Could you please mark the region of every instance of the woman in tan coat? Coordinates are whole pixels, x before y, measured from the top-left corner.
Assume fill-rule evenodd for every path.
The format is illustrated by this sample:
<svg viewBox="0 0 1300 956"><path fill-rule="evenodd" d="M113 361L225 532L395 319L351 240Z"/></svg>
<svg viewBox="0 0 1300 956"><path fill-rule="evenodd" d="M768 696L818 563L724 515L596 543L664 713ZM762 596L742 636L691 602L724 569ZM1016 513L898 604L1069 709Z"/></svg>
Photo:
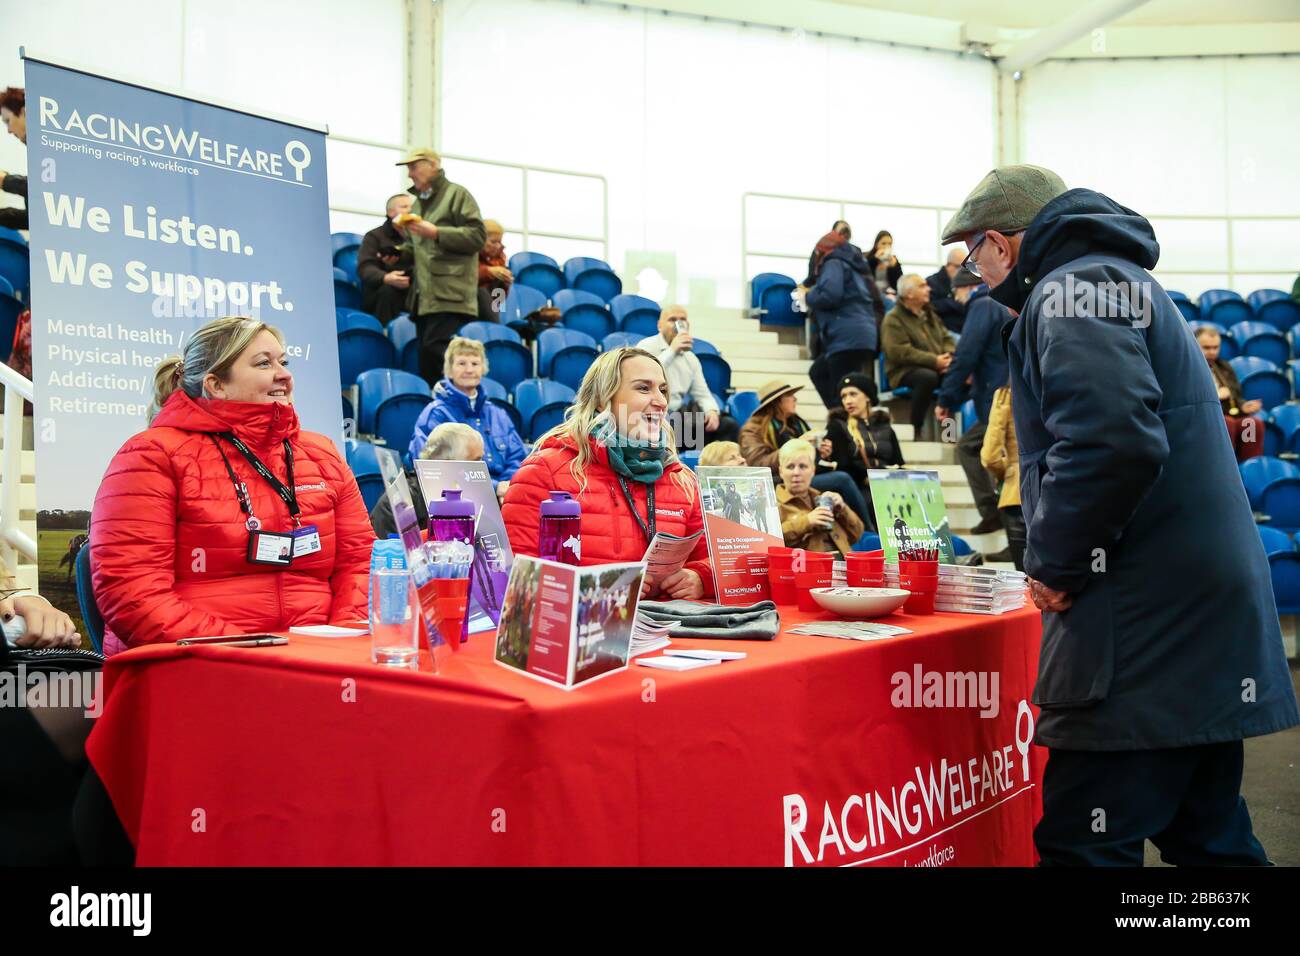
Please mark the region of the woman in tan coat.
<svg viewBox="0 0 1300 956"><path fill-rule="evenodd" d="M981 453L981 465L1002 483L998 503L1014 564L1017 570L1024 570L1024 555L1026 544L1026 528L1021 507L1018 450L1011 404L1010 386L1002 386L994 394Z"/></svg>
<svg viewBox="0 0 1300 956"><path fill-rule="evenodd" d="M819 552L836 552L847 555L864 530L864 524L836 492L823 492L832 501L829 508L818 503L819 495L811 486L815 465L815 452L810 444L800 439L793 439L784 444L779 452L781 484L775 489L786 546Z"/></svg>

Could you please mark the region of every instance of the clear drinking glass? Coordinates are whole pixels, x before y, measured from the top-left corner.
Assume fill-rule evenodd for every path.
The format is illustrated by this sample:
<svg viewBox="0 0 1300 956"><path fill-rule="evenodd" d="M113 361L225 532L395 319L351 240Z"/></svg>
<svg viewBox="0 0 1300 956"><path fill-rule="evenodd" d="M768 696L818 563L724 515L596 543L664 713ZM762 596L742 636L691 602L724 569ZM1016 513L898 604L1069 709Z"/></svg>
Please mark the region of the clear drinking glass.
<svg viewBox="0 0 1300 956"><path fill-rule="evenodd" d="M372 663L415 669L418 661L418 614L413 582L409 569L374 569L371 574L372 603L369 623L372 647Z"/></svg>

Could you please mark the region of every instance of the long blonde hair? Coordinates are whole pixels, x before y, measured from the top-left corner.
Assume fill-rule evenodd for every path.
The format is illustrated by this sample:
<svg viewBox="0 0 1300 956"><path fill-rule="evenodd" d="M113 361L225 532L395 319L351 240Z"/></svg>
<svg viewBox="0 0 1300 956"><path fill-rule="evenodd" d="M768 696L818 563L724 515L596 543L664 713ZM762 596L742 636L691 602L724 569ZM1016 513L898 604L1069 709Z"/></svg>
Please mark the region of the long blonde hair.
<svg viewBox="0 0 1300 956"><path fill-rule="evenodd" d="M148 412L148 422L152 422L168 398L179 388L193 399L203 395L203 383L209 373L225 382L233 364L257 335L264 331L270 332L283 348L285 344L283 334L276 328L251 317L231 316L216 319L204 325L186 343L184 354L167 358L156 368L153 399Z"/></svg>
<svg viewBox="0 0 1300 956"><path fill-rule="evenodd" d="M602 416L611 410L611 403L622 384L622 365L628 359L636 357L650 358L663 371L662 364L654 354L636 347L621 347L601 353L583 377L573 405L567 410L564 421L536 439L535 448L540 448L548 438L568 439L576 446L576 455L570 466L571 473L579 485L579 493L585 492L587 485L586 473L593 456L588 438ZM662 436L666 449L665 466L678 461L675 438L669 424L662 424ZM696 486L694 476L687 467L675 471L674 478L683 491L693 495Z"/></svg>

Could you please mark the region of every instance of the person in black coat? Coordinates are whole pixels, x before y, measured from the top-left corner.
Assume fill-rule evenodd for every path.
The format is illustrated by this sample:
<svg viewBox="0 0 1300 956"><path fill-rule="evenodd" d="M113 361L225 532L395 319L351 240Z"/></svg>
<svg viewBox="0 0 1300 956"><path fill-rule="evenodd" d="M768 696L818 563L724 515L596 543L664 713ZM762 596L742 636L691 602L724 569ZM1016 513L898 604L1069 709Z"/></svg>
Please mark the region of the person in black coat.
<svg viewBox="0 0 1300 956"><path fill-rule="evenodd" d="M849 373L869 371L878 353L878 331L867 288L871 283L856 268L862 256L840 233L830 232L818 243L814 268L815 282L806 294L807 304L814 309L814 323L818 331L821 353L825 360L825 376L833 383ZM874 403L876 391L873 381L869 391Z"/></svg>
<svg viewBox="0 0 1300 956"><path fill-rule="evenodd" d="M27 194L27 176L0 171L0 190L22 197L24 205L20 207L7 207L0 210L0 226L17 230L29 228L29 218L26 206ZM27 140L25 108L25 92L23 88L9 87L0 95L0 118L9 132L25 144Z"/></svg>
<svg viewBox="0 0 1300 956"><path fill-rule="evenodd" d="M896 290L903 274L903 269L893 252L893 237L887 230L881 230L877 235L871 252L866 255L865 259L880 291Z"/></svg>
<svg viewBox="0 0 1300 956"><path fill-rule="evenodd" d="M1240 791L1244 739L1300 725L1265 556L1224 427L1213 379L1188 326L1149 270L1158 262L1159 246L1148 220L1091 189L1067 189L1056 173L1032 165L994 169L975 189L943 231L943 242L966 241L968 269L986 278L995 299L1019 315L1005 330L1027 539L1025 566L1035 604L1044 611L1042 647L1033 702L1040 707L1034 740L1050 749L1035 843L1044 865L1142 865L1144 840L1151 839L1167 862L1178 864L1267 864Z"/></svg>
<svg viewBox="0 0 1300 956"><path fill-rule="evenodd" d="M873 409L869 388L875 384L863 373L853 373L842 377L837 384L841 398L841 406L829 412L825 437L831 447L830 459L835 461L837 470L846 473L861 490L869 511L875 517L869 489L869 470L903 466L905 461L887 409L881 408ZM876 527L873 519L867 523L873 531Z"/></svg>
<svg viewBox="0 0 1300 956"><path fill-rule="evenodd" d="M816 311L809 303L809 352L813 359L809 372L809 376L825 406L829 409L840 407L835 388L839 367L833 368L826 354L816 317ZM850 225L841 219L833 224L832 232L843 237L852 268L863 277L863 285L868 295L877 330L877 341L879 341L879 329L886 312L884 299L872 276L872 271L860 249L850 242L852 234ZM816 247L810 256L807 274L801 285L805 292L817 284L817 264L821 254Z"/></svg>
<svg viewBox="0 0 1300 956"><path fill-rule="evenodd" d="M409 193L401 193L390 197L386 206L386 219L381 225L365 233L357 257L357 270L362 289L362 310L373 315L385 325L404 311L411 283L411 255L405 230L394 225L393 218L410 212L413 200Z"/></svg>
<svg viewBox="0 0 1300 956"><path fill-rule="evenodd" d="M966 254L962 247L954 247L949 250L946 265L925 279L931 290L931 298L930 303L946 327L956 333L962 333L968 302L966 295L970 292L969 287L964 294L959 291L961 287L956 281Z"/></svg>

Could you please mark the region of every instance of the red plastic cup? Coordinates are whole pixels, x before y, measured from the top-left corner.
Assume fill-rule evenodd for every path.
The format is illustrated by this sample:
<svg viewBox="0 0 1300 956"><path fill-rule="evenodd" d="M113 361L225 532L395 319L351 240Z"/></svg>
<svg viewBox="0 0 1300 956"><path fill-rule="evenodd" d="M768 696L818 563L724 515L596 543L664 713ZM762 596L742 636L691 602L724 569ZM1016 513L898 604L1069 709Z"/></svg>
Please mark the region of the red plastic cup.
<svg viewBox="0 0 1300 956"><path fill-rule="evenodd" d="M454 651L458 651L468 608L469 578L437 578L430 582L434 593L433 611L438 637Z"/></svg>
<svg viewBox="0 0 1300 956"><path fill-rule="evenodd" d="M924 577L937 576L939 563L937 559L924 561L900 560L898 566L900 577L910 574L914 574Z"/></svg>
<svg viewBox="0 0 1300 956"><path fill-rule="evenodd" d="M828 571L832 568L835 556L831 553L815 552L803 550L798 550L792 557L791 567L798 573L804 573L824 569Z"/></svg>
<svg viewBox="0 0 1300 956"><path fill-rule="evenodd" d="M884 578L883 569L875 573L850 566L846 570L846 582L848 586L855 587L877 588L884 587Z"/></svg>
<svg viewBox="0 0 1300 956"><path fill-rule="evenodd" d="M776 604L789 606L797 604L797 590L792 575L788 581L770 580L770 590L771 598Z"/></svg>
<svg viewBox="0 0 1300 956"><path fill-rule="evenodd" d="M829 565L825 568L795 574L795 585L797 606L800 610L814 612L822 610L821 606L815 602L811 594L812 589L830 587L832 583L832 572Z"/></svg>
<svg viewBox="0 0 1300 956"><path fill-rule="evenodd" d="M936 594L932 591L914 591L904 604L903 610L907 613L924 615L933 614Z"/></svg>
<svg viewBox="0 0 1300 956"><path fill-rule="evenodd" d="M782 546L770 546L766 552L770 563L773 559L792 558L794 549Z"/></svg>

